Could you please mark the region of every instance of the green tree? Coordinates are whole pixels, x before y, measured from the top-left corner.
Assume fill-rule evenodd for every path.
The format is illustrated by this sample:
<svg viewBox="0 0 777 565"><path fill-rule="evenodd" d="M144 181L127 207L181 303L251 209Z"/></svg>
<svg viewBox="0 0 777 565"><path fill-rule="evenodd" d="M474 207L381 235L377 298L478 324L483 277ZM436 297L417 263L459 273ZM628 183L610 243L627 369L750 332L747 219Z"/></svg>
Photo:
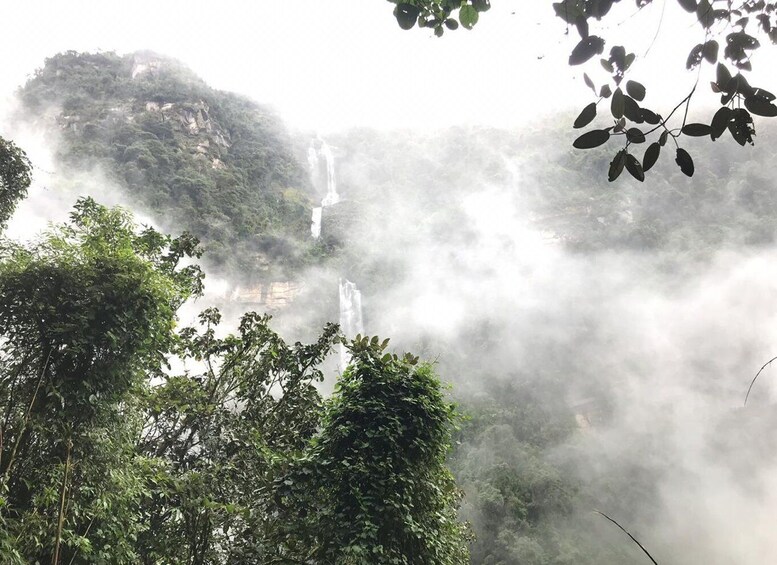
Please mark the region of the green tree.
<svg viewBox="0 0 777 565"><path fill-rule="evenodd" d="M24 151L19 148L11 141L6 140L0 137L0 231L5 228L19 201L25 197L31 181L31 165Z"/></svg>
<svg viewBox="0 0 777 565"><path fill-rule="evenodd" d="M446 400L439 380L429 364L416 365L418 359L409 354L401 358L385 352L388 341L358 337L348 346L353 360L336 385L335 393L326 403L320 432L315 435L304 456L293 464L288 472L277 479L280 515L287 521L286 530L277 542L282 551L271 563L450 565L469 563L466 530L456 517L459 494L446 462L456 417L455 407Z"/></svg>
<svg viewBox="0 0 777 565"><path fill-rule="evenodd" d="M53 229L39 242L28 248L5 241L0 260L0 398L2 402L0 477L5 562L66 562L78 556L82 562L137 563L132 540L144 526L135 510L143 490L142 463L133 445L141 423L136 396L150 374L157 373L174 341L175 312L185 299L201 291L201 273L197 267L177 268L182 257L199 255L195 240L187 236L175 240L149 229L138 231L126 211L106 208L89 199L78 200L70 223Z"/></svg>

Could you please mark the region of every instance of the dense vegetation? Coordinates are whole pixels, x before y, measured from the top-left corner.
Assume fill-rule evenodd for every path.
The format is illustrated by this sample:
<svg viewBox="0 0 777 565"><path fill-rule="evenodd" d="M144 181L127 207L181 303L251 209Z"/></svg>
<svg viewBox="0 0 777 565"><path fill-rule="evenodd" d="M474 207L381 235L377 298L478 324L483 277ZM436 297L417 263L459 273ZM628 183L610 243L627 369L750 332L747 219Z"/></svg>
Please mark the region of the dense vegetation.
<svg viewBox="0 0 777 565"><path fill-rule="evenodd" d="M170 564L275 563L365 564L379 563L464 565L468 554L461 525L456 520L457 490L444 465L455 415L433 371L410 354L400 357L386 352L387 342L364 338L348 344L352 358L333 395L325 401L315 387L323 377L319 366L340 339L336 326L327 326L316 343L287 345L269 326L268 316L245 314L236 335L217 338L218 310L205 310L199 327L174 331L177 307L202 291L202 274L197 266L179 267L181 259L200 256L196 239L186 235L174 240L151 229L138 230L126 212L80 199L68 224L56 227L30 248L4 241L0 261L0 396L3 416L0 434L0 560L4 563L166 563Z"/></svg>
<svg viewBox="0 0 777 565"><path fill-rule="evenodd" d="M20 92L25 111L55 119L62 135L57 154L64 163L80 168L98 167L128 193L130 199L145 208L165 229L182 226L200 238L209 251L206 259L232 275L261 278L298 269L309 257L310 182L281 123L271 112L242 97L214 90L177 62L147 52L125 55L64 52L49 59Z"/></svg>

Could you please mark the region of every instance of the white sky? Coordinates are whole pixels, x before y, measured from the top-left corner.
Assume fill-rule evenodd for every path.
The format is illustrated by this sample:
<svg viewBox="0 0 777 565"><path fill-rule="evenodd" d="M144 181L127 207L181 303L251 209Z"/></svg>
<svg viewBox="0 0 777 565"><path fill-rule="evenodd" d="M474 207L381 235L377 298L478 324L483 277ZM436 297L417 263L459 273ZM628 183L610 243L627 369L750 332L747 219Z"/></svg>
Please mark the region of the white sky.
<svg viewBox="0 0 777 565"><path fill-rule="evenodd" d="M63 50L116 50L119 54L147 48L180 59L216 88L235 91L275 107L290 126L324 131L357 125L384 127L428 127L458 124L518 125L565 108L578 109L592 100L581 79L584 68L601 84L606 77L597 63L571 69L565 62L578 37L574 29L566 37L564 23L554 16L550 0L496 0L473 31L458 30L438 40L427 30L400 31L392 15L393 4L383 0L222 0L218 1L140 0L117 2L102 0L29 0L4 6L4 29L0 37L0 93L7 94L26 80L45 58ZM608 47L621 41L640 56L649 46L657 28L664 1L668 4L661 32L647 59L638 59L632 78L648 85L648 99L674 103L683 97L695 77L683 69L687 52L702 39L692 16L683 13L674 0L658 0L636 17L634 3L627 0L606 20Z"/></svg>

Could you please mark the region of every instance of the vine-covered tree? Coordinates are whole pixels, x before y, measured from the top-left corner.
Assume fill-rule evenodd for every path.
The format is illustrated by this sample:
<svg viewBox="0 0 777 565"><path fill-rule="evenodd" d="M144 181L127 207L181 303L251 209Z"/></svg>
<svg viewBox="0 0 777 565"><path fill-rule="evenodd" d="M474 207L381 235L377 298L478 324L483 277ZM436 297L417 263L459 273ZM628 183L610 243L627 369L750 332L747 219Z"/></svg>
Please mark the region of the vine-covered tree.
<svg viewBox="0 0 777 565"><path fill-rule="evenodd" d="M698 82L678 104L666 113L643 106L647 88L628 74L636 56L623 45L613 45L605 56L606 39L594 33L597 23L606 18L618 0L563 0L552 4L554 14L577 32L581 38L569 56L569 64L575 67L596 59L612 77L610 83L597 86L585 73L583 79L593 93L595 99L581 111L574 123L574 128L584 128L595 120L600 104L608 107L606 113L610 126L592 129L578 137L573 144L577 149L589 149L601 146L611 140L619 141L623 146L615 153L608 170L608 180L615 181L625 169L638 181L644 181L645 173L657 162L669 141L673 142L675 161L685 175L692 176L695 170L694 161L686 149L681 146L682 137L708 137L712 142L728 133L739 145L754 144L754 117L777 117L774 94L764 88L751 85L743 73L752 70L751 56L761 45L762 40L777 43L777 3L773 0L677 0L698 26L702 40L687 55L686 66L690 71L704 64L716 65L716 80L710 84L711 92L720 95L720 106L707 123L688 123L688 110L697 90ZM417 27L433 29L436 36L457 28L473 29L482 14L490 8L490 0L390 0L396 4L394 14L403 30ZM634 147L646 143L652 135L654 139L638 159ZM635 0L639 11L652 4L654 0Z"/></svg>
<svg viewBox="0 0 777 565"><path fill-rule="evenodd" d="M31 181L31 165L24 151L19 148L12 142L0 137L0 230L4 229L19 201L25 197Z"/></svg>

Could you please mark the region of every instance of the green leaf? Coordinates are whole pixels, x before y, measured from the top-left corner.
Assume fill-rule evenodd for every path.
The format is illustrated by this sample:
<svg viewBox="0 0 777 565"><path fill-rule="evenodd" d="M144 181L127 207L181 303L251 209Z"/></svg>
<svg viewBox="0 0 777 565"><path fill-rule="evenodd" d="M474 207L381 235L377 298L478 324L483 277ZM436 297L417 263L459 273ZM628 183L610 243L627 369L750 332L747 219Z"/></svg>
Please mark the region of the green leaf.
<svg viewBox="0 0 777 565"><path fill-rule="evenodd" d="M654 142L648 146L644 156L643 161L642 167L644 172L645 172L651 169L657 161L660 154L660 150L661 146L658 142Z"/></svg>
<svg viewBox="0 0 777 565"><path fill-rule="evenodd" d="M611 112L613 116L617 119L621 118L624 114L625 108L624 96L622 90L617 87L613 94L611 102Z"/></svg>
<svg viewBox="0 0 777 565"><path fill-rule="evenodd" d="M694 173L694 166L693 161L691 157L686 150L678 147L676 154L676 162L679 166L682 172L688 177L692 177Z"/></svg>
<svg viewBox="0 0 777 565"><path fill-rule="evenodd" d="M584 127L590 123L595 118L596 114L596 103L592 102L584 108L576 119L574 123L574 128L580 128Z"/></svg>
<svg viewBox="0 0 777 565"><path fill-rule="evenodd" d="M689 136L694 137L701 137L705 136L710 135L711 131L711 127L709 125L700 123L690 123L682 127L682 133Z"/></svg>
<svg viewBox="0 0 777 565"><path fill-rule="evenodd" d="M602 129L588 131L579 137L573 142L573 146L578 149L588 149L600 146L607 142L610 136L609 131Z"/></svg>
<svg viewBox="0 0 777 565"><path fill-rule="evenodd" d="M589 37L582 39L574 48L569 58L569 65L578 65L587 61L595 55L603 53L604 45L604 40L597 36L589 36Z"/></svg>
<svg viewBox="0 0 777 565"><path fill-rule="evenodd" d="M394 14L400 27L404 30L408 30L414 27L421 9L412 4L406 3L398 3L394 10Z"/></svg>
<svg viewBox="0 0 777 565"><path fill-rule="evenodd" d="M462 6L459 12L459 19L463 27L469 30L471 30L477 22L479 18L479 14L475 7L471 5Z"/></svg>
<svg viewBox="0 0 777 565"><path fill-rule="evenodd" d="M644 86L638 82L629 80L626 84L626 90L629 95L637 101L641 101L644 100L646 94L646 90Z"/></svg>

